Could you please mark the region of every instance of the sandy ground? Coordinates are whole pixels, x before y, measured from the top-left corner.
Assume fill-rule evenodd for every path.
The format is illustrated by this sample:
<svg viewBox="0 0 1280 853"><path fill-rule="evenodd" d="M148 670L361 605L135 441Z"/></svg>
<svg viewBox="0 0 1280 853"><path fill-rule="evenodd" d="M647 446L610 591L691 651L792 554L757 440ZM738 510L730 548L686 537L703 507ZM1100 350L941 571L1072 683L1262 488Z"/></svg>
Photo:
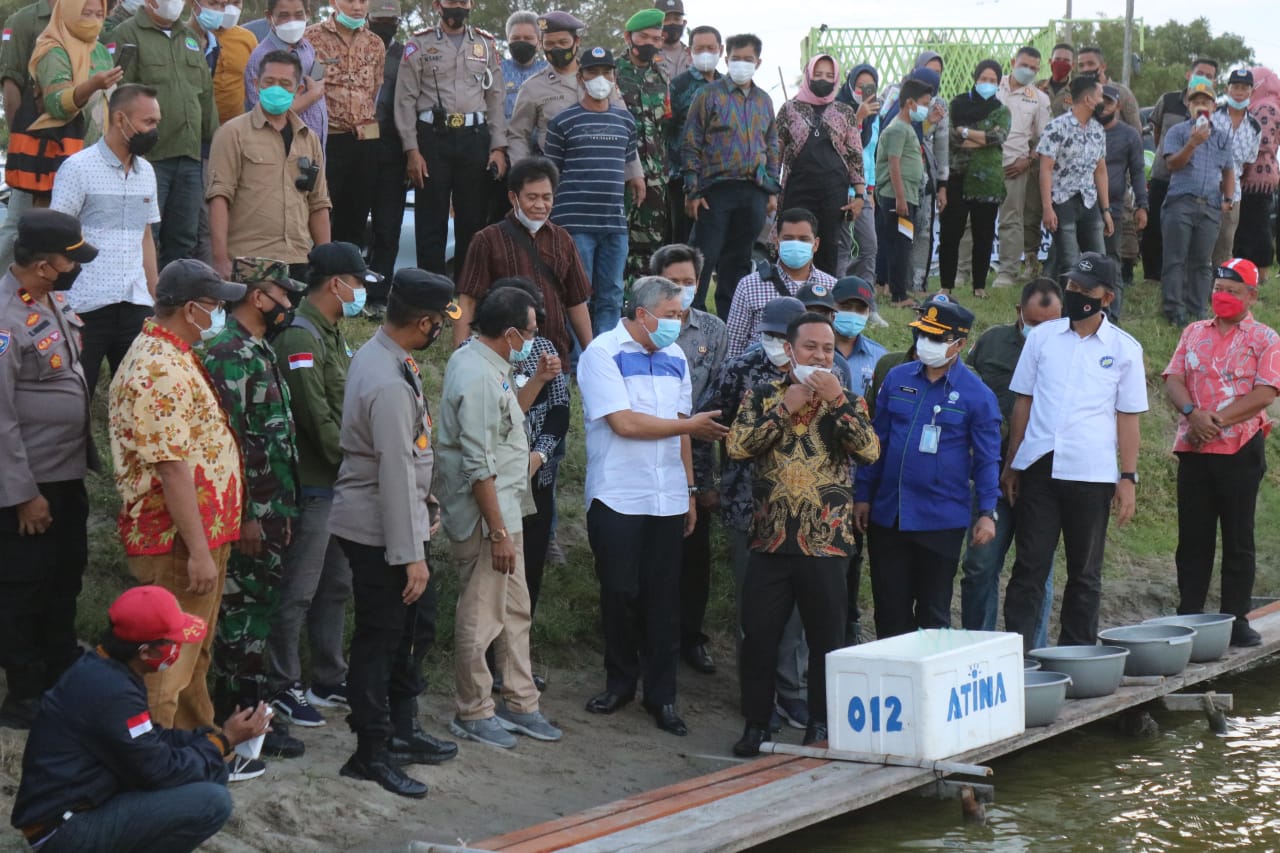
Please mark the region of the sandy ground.
<svg viewBox="0 0 1280 853"><path fill-rule="evenodd" d="M356 742L339 713L329 713L325 728L292 730L308 745L303 759L271 761L264 777L232 786L236 810L228 826L203 849L218 851L404 851L412 840L463 845L727 767L734 762L729 749L742 731L732 647L723 643L714 651L721 670L715 676L702 676L680 665L678 706L691 731L685 739L661 732L635 702L614 716L601 717L585 713L584 701L602 686L603 673L595 668L550 672L542 710L564 730L564 741L552 745L522 738L512 752L462 741L458 758L440 767L410 767L410 773L431 786L425 801L407 800L385 792L374 784L341 778L337 772ZM1103 625L1126 624L1171 610L1172 569L1154 565L1131 565L1124 580L1108 579L1104 587ZM22 734L0 728L0 813L8 818L20 766ZM453 739L445 727L453 714L451 693L430 693L421 700L423 725L433 735ZM16 833L0 831L0 850L25 849ZM781 740L799 744L802 732L784 728Z"/></svg>

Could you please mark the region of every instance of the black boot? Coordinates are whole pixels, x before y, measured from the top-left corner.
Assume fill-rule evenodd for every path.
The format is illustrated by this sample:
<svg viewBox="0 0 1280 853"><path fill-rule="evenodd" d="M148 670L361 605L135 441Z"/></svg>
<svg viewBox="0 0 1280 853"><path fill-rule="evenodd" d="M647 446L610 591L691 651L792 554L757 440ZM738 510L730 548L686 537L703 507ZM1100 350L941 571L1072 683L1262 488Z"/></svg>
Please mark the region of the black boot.
<svg viewBox="0 0 1280 853"><path fill-rule="evenodd" d="M398 764L439 764L456 757L458 750L456 743L440 740L424 732L419 725L416 699L395 702L390 709L393 733L387 742L387 751L392 761Z"/></svg>
<svg viewBox="0 0 1280 853"><path fill-rule="evenodd" d="M358 739L357 750L341 769L339 774L344 777L377 782L387 791L402 796L419 799L427 796L428 790L426 785L406 775L397 764L393 763L381 739L362 736Z"/></svg>

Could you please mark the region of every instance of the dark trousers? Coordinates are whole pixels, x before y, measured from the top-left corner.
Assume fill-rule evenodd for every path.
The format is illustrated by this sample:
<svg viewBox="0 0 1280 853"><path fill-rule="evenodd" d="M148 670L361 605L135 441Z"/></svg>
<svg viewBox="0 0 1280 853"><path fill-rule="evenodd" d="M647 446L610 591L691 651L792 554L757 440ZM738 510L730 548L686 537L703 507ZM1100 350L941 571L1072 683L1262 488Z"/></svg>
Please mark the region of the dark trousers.
<svg viewBox="0 0 1280 853"><path fill-rule="evenodd" d="M669 221L671 232L671 243L688 244L693 227L693 221L687 215L685 209L685 198L683 178L679 177L669 180L667 197L669 212Z"/></svg>
<svg viewBox="0 0 1280 853"><path fill-rule="evenodd" d="M736 180L717 183L707 189L704 195L709 208L700 208L691 237L692 244L704 254L704 264L693 306L705 310L706 297L713 272L716 277L715 307L720 318L727 317L737 283L751 271L753 246L766 221L768 194L752 181Z"/></svg>
<svg viewBox="0 0 1280 853"><path fill-rule="evenodd" d="M1241 197L1239 221L1233 250L1235 256L1249 259L1261 269L1269 268L1275 259L1274 238L1270 216L1274 194L1265 192L1244 192Z"/></svg>
<svg viewBox="0 0 1280 853"><path fill-rule="evenodd" d="M1145 279L1158 281L1162 278L1163 256L1163 238L1161 222L1161 210L1169 188L1169 180L1151 179L1148 183L1149 209L1147 226L1143 232L1141 240L1141 256Z"/></svg>
<svg viewBox="0 0 1280 853"><path fill-rule="evenodd" d="M406 202L407 189L405 176L406 158L398 135L393 138L383 138L376 141L377 163L371 214L372 226L368 265L386 279L380 286L370 286L369 299L373 302L385 301L395 269Z"/></svg>
<svg viewBox="0 0 1280 853"><path fill-rule="evenodd" d="M889 284L892 300L898 302L906 299L912 285L913 269L912 257L913 239L904 235L899 231L897 214L895 210L895 200L891 198L878 199L876 210L877 237L879 256L884 261L883 280ZM908 219L914 222L918 206L908 203ZM877 279L881 275L879 259L877 265ZM921 235L921 239L927 239L927 235Z"/></svg>
<svg viewBox="0 0 1280 853"><path fill-rule="evenodd" d="M864 558L865 538L862 534L855 533L855 541L853 553L849 560L846 579L847 593L847 621L851 623L859 622L861 615L858 599L860 588Z"/></svg>
<svg viewBox="0 0 1280 853"><path fill-rule="evenodd" d="M525 576L530 598L531 614L535 611L540 594L555 511L555 485L554 480L546 488L535 486L531 489L536 510L534 514L523 517L523 548Z"/></svg>
<svg viewBox="0 0 1280 853"><path fill-rule="evenodd" d="M848 228L841 206L848 202L846 181L833 181L832 191L821 195L789 192L784 192L778 210L783 211L798 207L810 211L818 220L819 245L813 263L820 270L839 278L843 273L838 261L841 228Z"/></svg>
<svg viewBox="0 0 1280 853"><path fill-rule="evenodd" d="M338 542L351 565L355 623L349 654L348 693L351 710L348 721L352 730L361 738L383 740L392 734L391 707L414 701L425 689L422 665L436 635L436 588L430 582L419 599L409 606L403 603L402 596L407 580L405 565L390 566L384 560L384 547L365 545L338 537Z"/></svg>
<svg viewBox="0 0 1280 853"><path fill-rule="evenodd" d="M588 510L587 523L589 542L595 558L595 570L601 586L601 613L606 644L605 665L608 691L625 696L633 696L639 679L643 676L645 704L652 707L674 704L676 693L676 668L679 645L679 590L680 554L684 516L645 516L620 514L596 499Z"/></svg>
<svg viewBox="0 0 1280 853"><path fill-rule="evenodd" d="M919 628L950 628L951 601L955 575L958 568L964 530L907 531L872 524L867 535L877 639L881 639L911 632Z"/></svg>
<svg viewBox="0 0 1280 853"><path fill-rule="evenodd" d="M741 711L748 722L762 726L768 725L773 710L778 646L793 609L798 608L808 646L807 700L811 721L826 722L825 654L842 646L846 613L846 558L752 552L744 581L742 608L742 640L740 657Z"/></svg>
<svg viewBox="0 0 1280 853"><path fill-rule="evenodd" d="M65 853L96 850L118 853L189 853L218 832L231 816L233 804L226 785L213 782L194 782L174 787L119 793L94 809L75 814L39 847L41 853Z"/></svg>
<svg viewBox="0 0 1280 853"><path fill-rule="evenodd" d="M1045 583L1052 569L1054 553L1061 534L1065 550L1067 579L1062 602L1058 645L1092 645L1096 644L1105 540L1115 484L1059 480L1052 477L1053 453L1046 454L1021 473L1016 505L1015 561L1004 599L1005 630L1021 634L1027 652L1032 648L1045 592Z"/></svg>
<svg viewBox="0 0 1280 853"><path fill-rule="evenodd" d="M110 371L108 381L115 373L135 338L140 332L145 320L154 313L151 307L121 302L80 314L84 323L83 336L82 363L90 396L95 394L103 358L107 359Z"/></svg>
<svg viewBox="0 0 1280 853"><path fill-rule="evenodd" d="M995 233L996 219L999 209L999 203L966 199L959 192L948 198L948 204L940 215L940 232L939 264L941 287L949 289L955 286L961 244L967 222L972 234L971 268L974 290L986 288ZM964 177L953 175L950 181L952 186L961 186Z"/></svg>
<svg viewBox="0 0 1280 853"><path fill-rule="evenodd" d="M445 258L451 206L454 220L455 270L461 271L472 236L485 225L488 214L492 177L487 171L491 130L485 125L460 129L435 128L420 121L417 125L419 149L426 162L429 175L423 189L416 191L415 228L418 267L429 271L443 274L447 272Z"/></svg>
<svg viewBox="0 0 1280 853"><path fill-rule="evenodd" d="M1178 614L1203 612L1213 570L1218 529L1221 524L1223 548L1221 590L1221 611L1243 619L1250 610L1256 566L1254 532L1257 493L1266 468L1264 438L1260 431L1237 452L1231 455L1187 452L1178 453L1177 497L1179 538L1175 557L1180 597Z"/></svg>
<svg viewBox="0 0 1280 853"><path fill-rule="evenodd" d="M377 168L379 140L360 140L352 133L329 133L325 150L325 174L332 206L331 213L331 240L351 243L362 248L367 244L368 217L373 203Z"/></svg>
<svg viewBox="0 0 1280 853"><path fill-rule="evenodd" d="M711 574L711 518L713 511L699 507L696 524L693 532L683 540L683 548L680 579L680 621L681 649L689 649L706 643L709 638L703 632L703 622L709 597Z"/></svg>
<svg viewBox="0 0 1280 853"><path fill-rule="evenodd" d="M88 499L83 480L37 484L48 504L53 523L43 534L24 536L18 533L18 513L16 505L0 509L0 664L6 671L8 696L18 701L38 698L79 655L75 630L76 604L87 559L87 535Z"/></svg>
<svg viewBox="0 0 1280 853"><path fill-rule="evenodd" d="M179 156L152 162L157 188L157 200L162 221L151 226L156 243L158 268L162 269L171 261L194 256L199 228L200 209L204 204L204 180L201 160Z"/></svg>

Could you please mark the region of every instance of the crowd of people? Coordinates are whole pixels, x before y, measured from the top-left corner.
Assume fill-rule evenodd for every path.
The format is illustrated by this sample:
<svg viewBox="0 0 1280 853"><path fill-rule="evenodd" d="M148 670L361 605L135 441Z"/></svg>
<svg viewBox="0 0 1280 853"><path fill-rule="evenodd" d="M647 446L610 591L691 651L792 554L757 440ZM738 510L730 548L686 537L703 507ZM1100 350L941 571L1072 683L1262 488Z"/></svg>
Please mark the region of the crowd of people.
<svg viewBox="0 0 1280 853"><path fill-rule="evenodd" d="M753 80L765 49L760 37L687 24L683 0L662 0L627 19L623 45L583 44L582 22L562 11L512 14L503 41L468 23L473 0L435 0L438 23L401 42L395 0L336 0L331 16L313 23L305 0L269 0L265 19L245 24L225 1L132 0L39 0L7 21L0 68L11 131L9 213L0 232L0 455L0 656L7 682L0 723L31 729L12 820L36 849L114 848L124 836L190 850L229 818L226 788L306 750L300 730L327 725L324 709L344 709L356 742L340 774L418 799L428 788L403 768L455 759L459 747L422 729L423 662L436 637L436 558L444 538L457 574L452 735L498 749L564 737L541 707L545 683L532 669L529 638L548 562L557 556L557 482L577 394L585 421L587 534L600 589L605 681L585 710L610 715L637 699L663 732L688 734L677 705L677 670L717 671L704 628L717 516L731 547L744 733L732 751L749 758L785 724L803 730L806 745L827 740L825 653L867 639L950 625L957 572L964 629L997 629L1002 566L1014 549L1002 620L1030 649L1048 644L1056 546L1066 545L1059 644L1096 643L1106 528L1134 515L1141 413L1149 408L1142 345L1118 324L1139 255L1182 339L1162 376L1178 415L1178 612L1204 609L1222 526L1222 610L1234 615L1233 644L1260 643L1247 619L1254 572L1253 518L1280 369L1280 338L1250 313L1274 254L1270 228L1280 87L1266 68L1230 70L1201 57L1156 108L1157 169L1147 181L1135 96L1109 76L1101 50L1056 45L1044 81L1036 48L976 63L970 88L946 102L939 88L945 57L926 50L901 81L820 54L780 110ZM75 635L76 600L88 555L86 472L100 468L89 416L105 358L110 465L120 499L119 538L136 585L111 605L108 631L85 653ZM1023 283L1015 317L980 334L954 288L968 278L974 298ZM450 326L452 347L439 400L426 399L418 359ZM910 323L912 346L892 354L872 336L890 304ZM408 189L416 190L416 266L394 268ZM358 350L348 340L348 320L364 316L380 325ZM870 576L872 619L858 609L864 562ZM928 289L936 218L941 290ZM1041 225L1052 237L1041 265Z"/></svg>

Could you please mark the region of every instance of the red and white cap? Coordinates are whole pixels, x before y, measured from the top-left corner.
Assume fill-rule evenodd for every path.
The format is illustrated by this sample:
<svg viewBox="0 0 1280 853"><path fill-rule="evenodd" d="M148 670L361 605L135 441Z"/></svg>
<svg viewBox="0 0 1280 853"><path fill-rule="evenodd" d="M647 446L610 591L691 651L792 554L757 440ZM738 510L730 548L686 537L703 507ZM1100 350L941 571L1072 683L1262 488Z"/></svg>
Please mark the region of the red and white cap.
<svg viewBox="0 0 1280 853"><path fill-rule="evenodd" d="M167 640L177 643L192 643L201 641L207 633L207 624L202 618L182 611L174 595L164 588L152 584L132 588L120 595L110 607L108 614L114 636L126 642L143 643L159 640Z"/></svg>
<svg viewBox="0 0 1280 853"><path fill-rule="evenodd" d="M1216 267L1215 278L1232 280L1241 282L1252 288L1257 288L1259 281L1259 272L1255 264L1247 259L1239 258L1233 258Z"/></svg>

